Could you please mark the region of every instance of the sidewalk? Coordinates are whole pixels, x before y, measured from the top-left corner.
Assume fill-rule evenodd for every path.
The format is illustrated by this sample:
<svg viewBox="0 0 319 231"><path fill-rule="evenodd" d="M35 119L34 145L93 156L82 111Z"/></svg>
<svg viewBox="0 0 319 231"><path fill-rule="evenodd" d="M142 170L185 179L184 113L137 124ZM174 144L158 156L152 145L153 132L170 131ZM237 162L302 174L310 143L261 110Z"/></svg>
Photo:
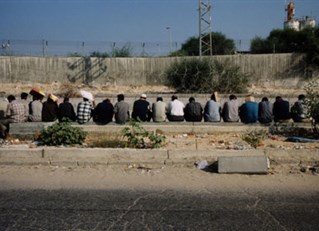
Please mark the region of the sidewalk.
<svg viewBox="0 0 319 231"><path fill-rule="evenodd" d="M272 164L278 165L283 164L312 164L319 161L319 149L312 150L304 149L299 150L267 149L230 150L178 150L156 149L132 149L86 148L45 147L30 148L25 145L11 145L9 146L0 148L0 165L63 165L74 166L97 165L128 165L132 164L148 166L151 165L175 165L192 166L197 160L206 160L210 163L217 161L218 157L225 156L267 156Z"/></svg>

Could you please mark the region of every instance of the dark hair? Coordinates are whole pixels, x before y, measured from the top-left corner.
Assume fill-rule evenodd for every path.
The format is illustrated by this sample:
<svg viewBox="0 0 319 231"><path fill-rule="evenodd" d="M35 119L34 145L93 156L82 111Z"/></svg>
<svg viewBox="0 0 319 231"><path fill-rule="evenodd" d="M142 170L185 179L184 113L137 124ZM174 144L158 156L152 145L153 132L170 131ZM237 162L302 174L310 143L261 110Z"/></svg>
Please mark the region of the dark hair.
<svg viewBox="0 0 319 231"><path fill-rule="evenodd" d="M236 96L232 94L232 95L229 96L230 101L231 100L236 99L238 98Z"/></svg>
<svg viewBox="0 0 319 231"><path fill-rule="evenodd" d="M123 101L124 99L124 94L118 94L117 97L118 101Z"/></svg>
<svg viewBox="0 0 319 231"><path fill-rule="evenodd" d="M28 93L24 92L22 92L20 97L22 98L20 99L27 99L28 95Z"/></svg>
<svg viewBox="0 0 319 231"><path fill-rule="evenodd" d="M190 97L189 100L189 102L194 102L195 100L195 98L194 97Z"/></svg>
<svg viewBox="0 0 319 231"><path fill-rule="evenodd" d="M262 100L263 101L269 101L267 97L263 97Z"/></svg>
<svg viewBox="0 0 319 231"><path fill-rule="evenodd" d="M175 99L179 99L178 98L176 95L172 95L171 99L172 99L173 102Z"/></svg>
<svg viewBox="0 0 319 231"><path fill-rule="evenodd" d="M215 94L212 94L211 96L211 100L212 100L216 101L216 97Z"/></svg>
<svg viewBox="0 0 319 231"><path fill-rule="evenodd" d="M16 99L14 95L10 95L7 97L8 101L12 101Z"/></svg>
<svg viewBox="0 0 319 231"><path fill-rule="evenodd" d="M64 102L69 102L69 97L65 97L63 101Z"/></svg>
<svg viewBox="0 0 319 231"><path fill-rule="evenodd" d="M305 95L301 94L298 96L298 100L304 100L306 98Z"/></svg>
<svg viewBox="0 0 319 231"><path fill-rule="evenodd" d="M163 101L163 98L161 97L157 97L157 101Z"/></svg>
<svg viewBox="0 0 319 231"><path fill-rule="evenodd" d="M276 96L275 100L277 101L282 100L282 97L280 96Z"/></svg>

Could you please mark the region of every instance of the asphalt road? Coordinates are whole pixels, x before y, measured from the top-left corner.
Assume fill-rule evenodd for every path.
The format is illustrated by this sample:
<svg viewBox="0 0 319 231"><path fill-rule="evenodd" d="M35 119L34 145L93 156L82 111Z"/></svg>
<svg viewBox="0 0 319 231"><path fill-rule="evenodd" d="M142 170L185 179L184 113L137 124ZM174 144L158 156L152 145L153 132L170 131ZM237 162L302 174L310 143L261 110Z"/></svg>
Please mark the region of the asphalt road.
<svg viewBox="0 0 319 231"><path fill-rule="evenodd" d="M299 195L293 192L284 194L277 192L274 188L273 193L249 192L230 192L197 191L185 192L170 190L155 191L117 190L20 190L0 190L0 230L319 230L319 196L316 192Z"/></svg>

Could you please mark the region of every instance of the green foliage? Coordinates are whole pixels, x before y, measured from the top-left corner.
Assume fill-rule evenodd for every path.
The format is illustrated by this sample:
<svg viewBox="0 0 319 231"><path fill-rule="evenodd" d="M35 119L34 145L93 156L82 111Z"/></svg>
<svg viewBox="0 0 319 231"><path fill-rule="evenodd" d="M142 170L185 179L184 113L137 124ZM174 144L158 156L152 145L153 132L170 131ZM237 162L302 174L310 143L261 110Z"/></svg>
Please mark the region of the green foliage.
<svg viewBox="0 0 319 231"><path fill-rule="evenodd" d="M267 38L263 39L258 37L252 40L250 48L252 54L271 53L290 53L294 52L307 54L305 60L307 64L319 65L319 27L314 28L306 28L300 31L297 31L293 29L283 29L285 30L278 29L272 30Z"/></svg>
<svg viewBox="0 0 319 231"><path fill-rule="evenodd" d="M309 82L305 87L306 95L305 104L307 108L308 118L312 118L312 124L315 132L318 132L318 128L317 128L319 121L319 94L318 90L317 90L319 86L318 82L312 81L313 82Z"/></svg>
<svg viewBox="0 0 319 231"><path fill-rule="evenodd" d="M84 129L77 127L72 127L69 123L65 122L61 122L63 123L56 123L42 130L40 134L38 139L42 145L54 146L61 145L71 145L78 144L82 145L85 140L87 134L88 133L82 130Z"/></svg>
<svg viewBox="0 0 319 231"><path fill-rule="evenodd" d="M216 55L220 55L233 54L235 50L236 50L234 41L231 39L226 38L226 36L219 32L212 32L212 42L213 54ZM183 43L180 50L169 55L171 56L199 56L199 37L192 36L184 43ZM205 36L204 42L209 43L209 41L205 41L205 39L209 39L209 36Z"/></svg>
<svg viewBox="0 0 319 231"><path fill-rule="evenodd" d="M107 52L103 52L95 51L90 53L90 57L94 57L103 58L110 57L110 56Z"/></svg>
<svg viewBox="0 0 319 231"><path fill-rule="evenodd" d="M164 145L165 143L166 138L164 135L156 133L151 133L147 131L141 126L139 122L130 119L130 123L131 127L126 127L122 129L122 133L124 138L127 139L128 148L129 147L141 149L150 148L158 148Z"/></svg>
<svg viewBox="0 0 319 231"><path fill-rule="evenodd" d="M232 64L228 58L225 62L219 62L215 61L214 64L214 70L213 87L214 91L220 92L223 93L232 93L234 92L239 93L243 93L247 92L247 86L249 82L249 75L245 73L242 73L239 66Z"/></svg>
<svg viewBox="0 0 319 231"><path fill-rule="evenodd" d="M112 53L112 57L130 57L132 52L131 50L132 50L131 46L128 44L126 45L125 45L121 48L114 48Z"/></svg>
<svg viewBox="0 0 319 231"><path fill-rule="evenodd" d="M249 82L249 76L245 74L240 71L240 67L233 64L228 60L224 62L217 62L219 61L210 62L209 59L184 59L180 62L173 63L166 71L166 75L168 84L176 89L176 91L184 93L190 93L194 92L201 93L209 93L216 91L223 93L232 93L230 92L242 93L247 91L247 86Z"/></svg>
<svg viewBox="0 0 319 231"><path fill-rule="evenodd" d="M254 130L248 131L241 136L242 140L243 140L249 144L253 147L256 148L260 145L261 145L263 140L265 140L268 135L268 132L266 130L260 129L256 129Z"/></svg>
<svg viewBox="0 0 319 231"><path fill-rule="evenodd" d="M166 72L167 79L169 85L173 87L179 92L183 92L187 93L192 92L211 92L213 87L212 83L213 68L210 62L206 59L185 59L180 62L177 62L171 65Z"/></svg>

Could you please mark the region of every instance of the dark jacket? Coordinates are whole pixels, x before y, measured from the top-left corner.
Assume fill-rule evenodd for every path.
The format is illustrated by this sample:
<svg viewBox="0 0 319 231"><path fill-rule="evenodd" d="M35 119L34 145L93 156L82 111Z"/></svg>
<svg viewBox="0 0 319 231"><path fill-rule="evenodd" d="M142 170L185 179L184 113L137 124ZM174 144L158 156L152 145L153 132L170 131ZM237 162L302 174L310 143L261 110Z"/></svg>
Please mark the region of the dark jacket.
<svg viewBox="0 0 319 231"><path fill-rule="evenodd" d="M132 117L134 120L138 120L139 119L142 121L150 121L151 118L149 102L145 100L141 99L137 100L136 100L133 105Z"/></svg>
<svg viewBox="0 0 319 231"><path fill-rule="evenodd" d="M42 121L45 122L52 122L56 120L57 120L58 112L58 107L57 103L51 101L47 101L43 103L42 114Z"/></svg>
<svg viewBox="0 0 319 231"><path fill-rule="evenodd" d="M93 115L93 121L97 123L104 124L106 124L112 121L113 117L113 112L114 108L111 102L104 100L104 101L98 104L94 110Z"/></svg>
<svg viewBox="0 0 319 231"><path fill-rule="evenodd" d="M67 119L71 121L75 121L76 120L76 116L73 105L69 102L64 102L59 105L58 114L59 121L62 122L63 118Z"/></svg>
<svg viewBox="0 0 319 231"><path fill-rule="evenodd" d="M239 109L239 114L241 122L246 123L256 123L258 119L258 103L256 102L245 102Z"/></svg>

